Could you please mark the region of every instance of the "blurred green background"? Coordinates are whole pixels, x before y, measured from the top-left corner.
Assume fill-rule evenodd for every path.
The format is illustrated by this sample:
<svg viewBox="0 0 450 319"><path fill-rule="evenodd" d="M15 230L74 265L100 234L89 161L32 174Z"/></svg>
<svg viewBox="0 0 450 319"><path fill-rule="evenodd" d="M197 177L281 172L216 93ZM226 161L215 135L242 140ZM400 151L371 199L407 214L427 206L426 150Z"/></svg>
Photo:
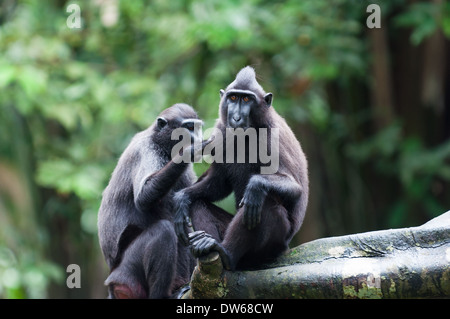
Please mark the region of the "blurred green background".
<svg viewBox="0 0 450 319"><path fill-rule="evenodd" d="M134 134L150 125L160 111L176 102L185 102L194 106L209 128L218 114L219 90L232 81L237 71L245 65L254 66L265 89L274 93L274 107L286 119L298 137L309 160L311 195L305 223L292 245L319 238L380 229L418 225L450 209L450 3L445 1L369 1L359 0L223 1L128 1L124 0L64 1L0 0L0 298L105 298L106 290L102 284L108 273L98 243L96 223L101 194L120 155ZM381 29L366 28L367 6L375 2L381 7ZM81 289L68 289L66 267L73 262L81 267ZM80 6L82 29L70 29L66 23L70 13L65 11L72 2ZM230 198L222 204L231 212L235 209ZM197 174L206 169L206 165L196 165Z"/></svg>

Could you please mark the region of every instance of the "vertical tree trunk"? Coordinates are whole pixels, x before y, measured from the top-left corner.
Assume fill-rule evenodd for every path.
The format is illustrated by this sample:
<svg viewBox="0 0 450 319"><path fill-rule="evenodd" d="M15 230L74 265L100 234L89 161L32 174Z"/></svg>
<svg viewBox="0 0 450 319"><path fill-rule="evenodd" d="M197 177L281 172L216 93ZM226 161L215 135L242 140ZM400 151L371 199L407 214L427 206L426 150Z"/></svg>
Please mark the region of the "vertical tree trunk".
<svg viewBox="0 0 450 319"><path fill-rule="evenodd" d="M375 125L378 130L386 126L391 123L394 117L394 102L392 90L392 85L391 70L389 58L389 51L387 35L387 27L385 27L386 21L382 21L382 27L378 29L375 28L368 31L373 54L372 68L373 80L371 84L372 98L372 104L375 109Z"/></svg>

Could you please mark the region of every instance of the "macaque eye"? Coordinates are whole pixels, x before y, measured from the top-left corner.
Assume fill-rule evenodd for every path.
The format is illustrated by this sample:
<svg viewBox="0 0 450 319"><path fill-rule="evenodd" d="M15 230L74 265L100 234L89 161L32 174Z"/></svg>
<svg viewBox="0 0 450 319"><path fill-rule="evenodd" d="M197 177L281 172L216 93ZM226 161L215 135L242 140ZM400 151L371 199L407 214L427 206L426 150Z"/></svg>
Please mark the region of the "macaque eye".
<svg viewBox="0 0 450 319"><path fill-rule="evenodd" d="M234 95L231 95L230 98L233 102L234 101L238 98Z"/></svg>
<svg viewBox="0 0 450 319"><path fill-rule="evenodd" d="M244 102L248 102L250 100L249 97L245 96L243 99Z"/></svg>
<svg viewBox="0 0 450 319"><path fill-rule="evenodd" d="M160 116L157 120L157 124L160 129L161 129L165 126L166 126L168 122L165 118L161 117Z"/></svg>
<svg viewBox="0 0 450 319"><path fill-rule="evenodd" d="M187 122L183 124L184 127L190 131L194 131L195 126L193 122Z"/></svg>

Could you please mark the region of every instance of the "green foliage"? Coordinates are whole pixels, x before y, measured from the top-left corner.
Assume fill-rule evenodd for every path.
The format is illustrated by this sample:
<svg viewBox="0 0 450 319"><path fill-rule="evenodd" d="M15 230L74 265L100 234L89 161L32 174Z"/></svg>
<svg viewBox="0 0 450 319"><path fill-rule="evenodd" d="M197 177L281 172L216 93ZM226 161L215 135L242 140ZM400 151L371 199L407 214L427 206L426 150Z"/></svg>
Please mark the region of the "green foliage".
<svg viewBox="0 0 450 319"><path fill-rule="evenodd" d="M436 31L440 24L444 25L448 24L449 4L447 3L439 4L420 2L412 4L408 10L396 18L396 24L401 27L414 27L414 30L411 35L411 42L415 45L419 44L427 37L431 35ZM449 35L448 30L446 31L447 26L444 30L448 36ZM443 11L445 15L441 15Z"/></svg>
<svg viewBox="0 0 450 319"><path fill-rule="evenodd" d="M347 147L348 157L355 160L357 164L373 162L370 159L377 158L373 163L375 171L385 175L394 177L401 186L402 196L397 198L391 209L391 213L388 217L390 227L400 227L406 223L408 213L418 206L431 217L435 217L446 209L430 192L437 180L449 181L450 166L448 162L450 155L450 140L432 149L426 149L421 139L416 137L402 137L402 125L396 122L360 144L352 144Z"/></svg>
<svg viewBox="0 0 450 319"><path fill-rule="evenodd" d="M382 129L372 130L375 112L369 110L369 100L362 92L370 85L371 51L365 25L367 3L362 1L327 0L307 1L290 0L273 2L260 0L245 1L117 1L117 17L107 15L107 1L40 1L10 0L0 4L0 296L9 298L47 297L51 283L64 288L64 270L68 263L78 263L82 269L94 269L103 263L96 236L96 217L102 193L119 156L134 134L150 125L160 111L176 102L185 102L194 106L209 129L217 116L218 91L231 81L237 70L247 64L255 65L264 88L275 93L274 108L287 119L298 135L309 159L316 201L329 204L323 207L316 205L308 214L325 217L331 231L357 231L376 226L396 226L414 221L418 203L430 216L442 212L446 203L436 198L429 188L435 188L450 179L450 143L443 143L430 147L420 135L406 135L401 119ZM450 35L449 4L418 3L407 7L402 0L387 3L380 1L384 17L391 13L397 29L413 27L411 42L420 44L438 28ZM81 30L68 29L66 8L69 3L80 4L83 21ZM339 102L335 101L329 89L333 84L344 97ZM234 201L231 196L220 205L234 212ZM89 282L101 286L104 278L97 278L93 270ZM385 210L376 216L383 224L374 222L373 211L380 207ZM197 175L205 170L207 165L195 165ZM378 184L367 181L373 174L379 178ZM384 188L383 183L392 183L398 189Z"/></svg>
<svg viewBox="0 0 450 319"><path fill-rule="evenodd" d="M11 250L5 247L0 247L0 292L3 297L16 299L28 297L33 298L41 298L47 296L47 288L51 280L59 281L63 281L63 274L60 268L54 264L49 262L32 259L33 253L28 251L21 252L21 258L19 261Z"/></svg>

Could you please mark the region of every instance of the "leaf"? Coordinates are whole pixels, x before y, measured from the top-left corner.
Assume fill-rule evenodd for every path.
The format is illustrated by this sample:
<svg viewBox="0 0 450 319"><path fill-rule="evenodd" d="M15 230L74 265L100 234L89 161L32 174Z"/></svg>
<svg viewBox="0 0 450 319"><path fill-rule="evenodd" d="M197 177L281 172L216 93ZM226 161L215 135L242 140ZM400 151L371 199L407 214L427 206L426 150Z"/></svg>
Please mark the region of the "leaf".
<svg viewBox="0 0 450 319"><path fill-rule="evenodd" d="M61 193L74 193L79 197L84 200L96 199L101 193L104 186L103 183L106 173L100 165L75 165L67 160L61 159L49 160L41 163L38 168L37 177L37 182L43 186L54 188Z"/></svg>
<svg viewBox="0 0 450 319"><path fill-rule="evenodd" d="M411 35L411 41L414 45L418 45L427 37L432 35L436 30L438 26L434 21L435 20L427 20L413 31Z"/></svg>
<svg viewBox="0 0 450 319"><path fill-rule="evenodd" d="M9 65L1 65L0 68L0 88L4 88L10 84L14 79L16 71L14 66Z"/></svg>
<svg viewBox="0 0 450 319"><path fill-rule="evenodd" d="M450 38L450 2L446 2L443 9L441 25L444 33L447 38Z"/></svg>
<svg viewBox="0 0 450 319"><path fill-rule="evenodd" d="M47 86L47 80L48 78L46 73L42 70L36 68L35 66L26 65L21 67L18 71L17 79L19 83L29 97L33 97L37 94L44 91Z"/></svg>
<svg viewBox="0 0 450 319"><path fill-rule="evenodd" d="M416 3L410 6L409 10L403 13L396 17L394 21L395 25L402 27L412 27L413 29L410 40L414 45L418 45L427 37L433 34L438 27L438 16L441 9L440 5L438 5L431 3L425 3Z"/></svg>
<svg viewBox="0 0 450 319"><path fill-rule="evenodd" d="M69 131L73 130L76 126L77 122L79 118L78 111L76 104L70 105L72 104L59 104L46 108L45 114L48 118L52 118L56 120L60 123Z"/></svg>
<svg viewBox="0 0 450 319"><path fill-rule="evenodd" d="M49 160L47 161L41 162L38 168L36 179L39 184L46 187L52 187L57 189L63 193L68 193L72 190L68 181L73 173L74 169L73 165L69 161L65 160Z"/></svg>
<svg viewBox="0 0 450 319"><path fill-rule="evenodd" d="M6 267L13 266L17 264L17 260L14 254L9 248L0 246L0 267Z"/></svg>

